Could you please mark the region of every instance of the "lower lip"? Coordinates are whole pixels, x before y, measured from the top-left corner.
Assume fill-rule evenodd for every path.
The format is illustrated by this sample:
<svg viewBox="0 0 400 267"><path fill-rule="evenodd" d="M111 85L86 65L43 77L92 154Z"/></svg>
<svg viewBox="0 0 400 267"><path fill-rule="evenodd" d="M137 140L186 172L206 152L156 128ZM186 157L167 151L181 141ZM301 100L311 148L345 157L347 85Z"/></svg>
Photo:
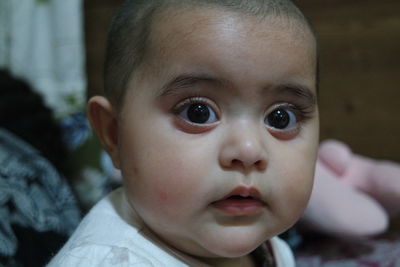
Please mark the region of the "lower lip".
<svg viewBox="0 0 400 267"><path fill-rule="evenodd" d="M228 199L224 200L218 201L212 204L214 205L212 206L219 210L226 214L230 215L241 216L247 216L256 214L262 211L264 205L261 201L254 199Z"/></svg>

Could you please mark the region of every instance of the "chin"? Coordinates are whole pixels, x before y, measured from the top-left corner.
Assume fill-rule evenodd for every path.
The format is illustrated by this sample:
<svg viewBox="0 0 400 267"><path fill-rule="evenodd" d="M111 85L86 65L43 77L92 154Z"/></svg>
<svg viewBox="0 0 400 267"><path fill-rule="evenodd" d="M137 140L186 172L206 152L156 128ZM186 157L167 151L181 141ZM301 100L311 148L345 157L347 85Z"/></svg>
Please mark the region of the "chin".
<svg viewBox="0 0 400 267"><path fill-rule="evenodd" d="M208 250L214 253L218 257L231 258L235 258L243 256L248 254L252 252L264 242L264 239L256 238L252 239L248 236L242 239L239 234L236 238L229 238L225 239L221 238L217 244L213 244L207 247L212 249Z"/></svg>
<svg viewBox="0 0 400 267"><path fill-rule="evenodd" d="M249 254L256 249L259 245L259 244L255 246L246 246L240 245L242 246L236 246L223 249L223 251L220 251L219 256L218 254L219 257L228 258L236 258L244 256Z"/></svg>

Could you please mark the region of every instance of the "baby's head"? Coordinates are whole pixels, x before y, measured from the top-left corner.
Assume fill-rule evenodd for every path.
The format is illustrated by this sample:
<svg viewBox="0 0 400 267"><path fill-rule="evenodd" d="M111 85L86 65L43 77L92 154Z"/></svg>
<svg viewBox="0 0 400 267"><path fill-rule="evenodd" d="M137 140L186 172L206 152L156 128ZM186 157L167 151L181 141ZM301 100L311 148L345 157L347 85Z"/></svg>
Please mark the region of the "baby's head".
<svg viewBox="0 0 400 267"><path fill-rule="evenodd" d="M121 169L125 191L130 207L143 226L173 248L207 261L228 258L239 258L249 253L266 240L284 231L296 222L305 207L311 191L318 138L318 111L316 97L317 54L315 38L304 16L289 0L250 0L246 1L222 0L143 0L127 2L116 17L111 28L105 75L105 97L95 96L89 102L89 117L95 131L117 167Z"/></svg>
<svg viewBox="0 0 400 267"><path fill-rule="evenodd" d="M251 16L257 19L262 20L268 17L278 17L291 24L291 27L298 27L310 30L309 24L307 20L298 8L289 0L201 0L136 0L131 1L126 1L114 18L110 28L107 48L104 80L106 96L113 102L117 104L122 104L125 91L129 80L142 63L145 63L145 57L155 57L151 48L162 49L162 43L153 42L156 40L169 43L168 36L164 37L168 39L161 40L157 34L160 30L160 24L167 23L171 17L180 16L182 12L198 8L211 9L236 13L236 15ZM197 32L194 26L192 31ZM190 20L185 23L193 23Z"/></svg>

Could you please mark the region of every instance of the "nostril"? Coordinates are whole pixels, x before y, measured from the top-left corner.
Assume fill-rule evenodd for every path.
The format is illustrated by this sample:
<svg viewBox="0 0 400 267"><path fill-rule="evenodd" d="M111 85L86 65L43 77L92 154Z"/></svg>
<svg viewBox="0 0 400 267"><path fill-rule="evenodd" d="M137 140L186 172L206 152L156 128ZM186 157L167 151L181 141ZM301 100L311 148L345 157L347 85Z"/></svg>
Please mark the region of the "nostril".
<svg viewBox="0 0 400 267"><path fill-rule="evenodd" d="M258 160L254 162L247 162L250 164L246 164L246 162L244 162L238 159L233 159L231 162L231 166L233 166L243 168L252 168L252 166L260 170L264 170L266 167L266 161L262 160Z"/></svg>
<svg viewBox="0 0 400 267"><path fill-rule="evenodd" d="M255 162L255 165L258 169L263 170L266 168L266 161L262 160L259 160Z"/></svg>
<svg viewBox="0 0 400 267"><path fill-rule="evenodd" d="M243 165L243 164L240 160L236 159L233 159L231 162L233 166Z"/></svg>

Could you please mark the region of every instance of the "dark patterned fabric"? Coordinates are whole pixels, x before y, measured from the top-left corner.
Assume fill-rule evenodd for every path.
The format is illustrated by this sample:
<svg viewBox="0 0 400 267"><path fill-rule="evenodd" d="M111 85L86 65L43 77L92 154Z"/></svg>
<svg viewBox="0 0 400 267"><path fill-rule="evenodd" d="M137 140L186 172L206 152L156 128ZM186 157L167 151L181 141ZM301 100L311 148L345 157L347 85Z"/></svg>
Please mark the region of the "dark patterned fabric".
<svg viewBox="0 0 400 267"><path fill-rule="evenodd" d="M252 252L253 259L255 263L256 266L263 267L275 267L276 263L273 254L273 250L271 246L270 242L267 242L262 245Z"/></svg>
<svg viewBox="0 0 400 267"><path fill-rule="evenodd" d="M56 170L50 162L41 156L37 150L11 133L0 127L0 265L9 266L43 266L68 238L80 221L80 212L69 186L65 180Z"/></svg>

